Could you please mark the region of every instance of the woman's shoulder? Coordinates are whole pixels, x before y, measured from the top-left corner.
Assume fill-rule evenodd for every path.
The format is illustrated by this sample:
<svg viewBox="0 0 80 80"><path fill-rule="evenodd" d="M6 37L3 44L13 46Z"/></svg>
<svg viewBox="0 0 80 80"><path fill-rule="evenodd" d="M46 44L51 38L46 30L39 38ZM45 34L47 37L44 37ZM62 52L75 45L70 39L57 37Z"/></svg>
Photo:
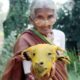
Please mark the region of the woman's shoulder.
<svg viewBox="0 0 80 80"><path fill-rule="evenodd" d="M17 35L17 39L22 38L25 36L27 36L31 34L31 30L26 30L22 32Z"/></svg>
<svg viewBox="0 0 80 80"><path fill-rule="evenodd" d="M62 31L58 29L54 29L52 30L54 34L54 35L59 36L65 36L65 33Z"/></svg>

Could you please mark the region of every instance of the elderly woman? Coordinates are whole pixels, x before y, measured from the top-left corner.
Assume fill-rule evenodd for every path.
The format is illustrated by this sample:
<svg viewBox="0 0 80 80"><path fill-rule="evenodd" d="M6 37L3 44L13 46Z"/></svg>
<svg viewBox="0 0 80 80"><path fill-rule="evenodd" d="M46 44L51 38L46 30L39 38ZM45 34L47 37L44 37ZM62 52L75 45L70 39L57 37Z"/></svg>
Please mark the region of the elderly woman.
<svg viewBox="0 0 80 80"><path fill-rule="evenodd" d="M52 27L53 25L56 21L56 16L57 18L56 12L56 8L54 2L51 0L33 0L32 4L31 2L30 11L30 21L33 26L34 27L22 33L20 37L18 38L14 48L14 56L13 56L8 64L8 65L3 75L3 76L2 80L34 80L34 78L31 74L31 69L30 71L31 66L31 62L29 58L28 59L27 55L23 55L25 56L27 60L22 60L22 58L20 56L21 52L27 48L34 45L42 43L54 44L61 47L61 48L65 49L65 36L63 32L59 30L53 29L52 31ZM55 66L55 74L50 76L52 76L52 78L54 80L68 80L67 74L66 72L65 63L62 61L58 61L60 60L56 61L55 65L52 66ZM43 78L45 79L41 79L44 80L48 80L50 79L46 79L46 77ZM54 73L53 68L51 74L53 73L53 71ZM60 55L59 52L58 55ZM48 75L46 76L48 77Z"/></svg>

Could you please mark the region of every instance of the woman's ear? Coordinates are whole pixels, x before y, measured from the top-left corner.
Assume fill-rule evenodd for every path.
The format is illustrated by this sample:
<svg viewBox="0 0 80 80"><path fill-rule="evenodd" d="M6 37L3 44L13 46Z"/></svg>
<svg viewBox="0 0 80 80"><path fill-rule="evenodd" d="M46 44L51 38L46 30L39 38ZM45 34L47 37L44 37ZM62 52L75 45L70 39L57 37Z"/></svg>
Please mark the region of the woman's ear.
<svg viewBox="0 0 80 80"><path fill-rule="evenodd" d="M32 20L30 15L29 18L30 23Z"/></svg>
<svg viewBox="0 0 80 80"><path fill-rule="evenodd" d="M53 25L56 23L57 19L57 17L55 15L53 22L54 22Z"/></svg>
<svg viewBox="0 0 80 80"><path fill-rule="evenodd" d="M32 23L33 22L31 16L29 16L29 21L32 25Z"/></svg>
<svg viewBox="0 0 80 80"><path fill-rule="evenodd" d="M34 24L34 19L30 16L29 15L29 20L31 24Z"/></svg>

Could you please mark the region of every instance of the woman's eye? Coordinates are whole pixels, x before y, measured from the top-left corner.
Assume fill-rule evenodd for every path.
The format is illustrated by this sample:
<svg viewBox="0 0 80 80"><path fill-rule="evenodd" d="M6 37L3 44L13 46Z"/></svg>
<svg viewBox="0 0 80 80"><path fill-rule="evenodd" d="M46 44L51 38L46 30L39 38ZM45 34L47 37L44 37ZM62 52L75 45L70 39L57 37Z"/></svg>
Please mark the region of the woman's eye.
<svg viewBox="0 0 80 80"><path fill-rule="evenodd" d="M35 56L35 53L33 53L33 56Z"/></svg>
<svg viewBox="0 0 80 80"><path fill-rule="evenodd" d="M49 19L53 18L53 15L49 15L48 18Z"/></svg>
<svg viewBox="0 0 80 80"><path fill-rule="evenodd" d="M52 53L48 53L48 55L52 55Z"/></svg>
<svg viewBox="0 0 80 80"><path fill-rule="evenodd" d="M39 15L38 17L37 15L37 19L43 19L43 17Z"/></svg>

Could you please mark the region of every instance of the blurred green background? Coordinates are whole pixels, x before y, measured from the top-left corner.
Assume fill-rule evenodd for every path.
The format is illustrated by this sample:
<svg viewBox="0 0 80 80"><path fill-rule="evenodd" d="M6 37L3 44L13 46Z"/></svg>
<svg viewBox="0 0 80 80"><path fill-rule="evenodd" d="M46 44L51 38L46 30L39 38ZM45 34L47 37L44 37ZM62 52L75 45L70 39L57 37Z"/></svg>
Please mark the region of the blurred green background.
<svg viewBox="0 0 80 80"><path fill-rule="evenodd" d="M65 33L66 37L66 48L68 52L67 52L71 59L71 63L68 65L69 79L70 80L80 80L80 57L79 59L80 53L79 55L80 51L80 0L74 0L74 5L72 9L68 8L68 7L72 5L72 3L69 3L67 6L67 3L63 4L63 6L59 8L58 13L58 17L57 21L54 26L54 28L62 30ZM29 0L10 0L10 10L6 20L3 24L4 32L5 39L4 43L4 47L2 51L2 54L0 56L0 80L2 75L2 74L4 70L8 60L12 55L12 50L14 46L16 39L20 33L26 29L29 23L29 9L28 11L29 5Z"/></svg>

